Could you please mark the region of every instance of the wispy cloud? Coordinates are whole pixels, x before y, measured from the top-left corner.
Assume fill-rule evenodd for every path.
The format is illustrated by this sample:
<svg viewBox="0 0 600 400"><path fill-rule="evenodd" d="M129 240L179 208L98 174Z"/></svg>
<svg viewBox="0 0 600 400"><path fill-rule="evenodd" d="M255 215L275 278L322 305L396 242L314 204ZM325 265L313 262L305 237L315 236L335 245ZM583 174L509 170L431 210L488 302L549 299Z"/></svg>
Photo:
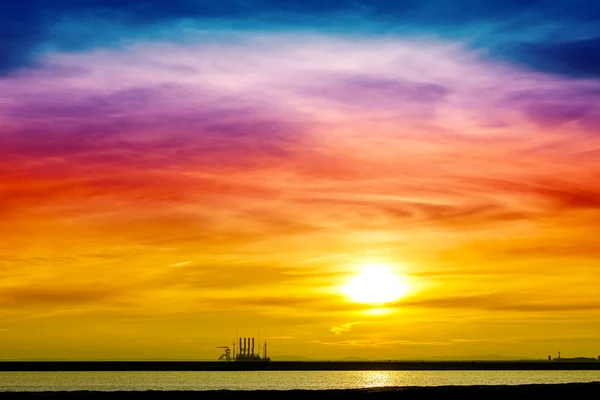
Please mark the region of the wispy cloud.
<svg viewBox="0 0 600 400"><path fill-rule="evenodd" d="M504 322L569 317L581 330L597 330L595 315L600 304L593 274L600 191L600 138L597 134L599 83L592 79L570 79L495 61L458 40L407 36L349 36L298 32L212 32L210 38L192 29L189 40L173 42L134 41L123 47L64 52L57 50L42 52L36 70L23 70L0 79L2 136L0 152L0 231L6 232L0 245L0 302L4 319L36 315L38 319L117 318L182 317L212 325L252 324L257 315L278 327L273 336L284 337L289 327L295 340L323 339L314 343L365 346L441 344L436 340L414 340L418 331L449 323L458 315ZM377 328L368 322L354 330L356 315L371 306L350 303L335 290L350 269L369 252L381 252L415 282L415 294L393 305L397 314L360 316L365 321L386 320L411 332L410 337L399 330L380 338L360 336ZM350 339L338 342L323 340L331 333ZM474 325L482 341L494 335ZM514 323L506 336L518 337Z"/></svg>
<svg viewBox="0 0 600 400"><path fill-rule="evenodd" d="M347 332L351 330L354 325L360 324L363 322L361 321L357 321L359 322L354 322L345 324L340 326L335 326L331 328L331 332L332 332L337 335L341 335L343 332Z"/></svg>
<svg viewBox="0 0 600 400"><path fill-rule="evenodd" d="M539 294L526 296L523 300L519 301L517 293L505 293L503 294L493 294L451 297L446 297L434 299L424 299L403 301L398 303L398 307L423 307L444 309L445 308L455 308L459 309L463 308L480 309L488 311L523 312L576 312L595 311L600 310L600 302L595 300L587 301L560 301L552 300L540 301L535 299L540 297Z"/></svg>
<svg viewBox="0 0 600 400"><path fill-rule="evenodd" d="M169 264L169 267L177 268L184 267L193 263L193 261L182 261L184 262L179 262L171 264Z"/></svg>

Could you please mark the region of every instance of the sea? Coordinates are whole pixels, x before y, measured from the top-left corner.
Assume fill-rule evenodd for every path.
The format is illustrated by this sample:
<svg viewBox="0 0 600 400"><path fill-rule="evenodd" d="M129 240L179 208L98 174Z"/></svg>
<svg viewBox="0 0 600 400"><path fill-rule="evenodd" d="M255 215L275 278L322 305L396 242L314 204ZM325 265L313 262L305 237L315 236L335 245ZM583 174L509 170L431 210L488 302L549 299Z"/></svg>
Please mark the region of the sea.
<svg viewBox="0 0 600 400"><path fill-rule="evenodd" d="M600 371L230 371L226 372L204 371L128 372L0 372L0 391L25 391L29 392L42 391L144 391L148 390L163 391L250 390L292 390L296 389L315 390L390 387L400 387L498 385L553 384L579 382L600 382Z"/></svg>

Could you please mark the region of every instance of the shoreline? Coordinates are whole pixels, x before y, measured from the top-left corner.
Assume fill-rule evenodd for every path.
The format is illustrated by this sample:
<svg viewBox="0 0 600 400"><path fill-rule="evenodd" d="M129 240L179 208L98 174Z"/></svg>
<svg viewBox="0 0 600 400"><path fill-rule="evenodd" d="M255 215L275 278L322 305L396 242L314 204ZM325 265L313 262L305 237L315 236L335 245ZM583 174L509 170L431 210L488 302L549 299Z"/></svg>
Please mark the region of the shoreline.
<svg viewBox="0 0 600 400"><path fill-rule="evenodd" d="M387 387L333 390L220 390L198 391L116 391L112 392L84 391L8 392L0 392L0 399L49 399L68 398L73 400L84 399L102 400L107 399L134 398L155 399L168 397L170 399L188 399L201 397L205 399L240 399L244 398L279 399L282 395L305 396L324 398L362 398L367 397L413 399L437 399L446 398L479 399L483 397L519 399L544 398L554 398L562 396L598 396L600 392L600 382L588 383L509 385L448 386L428 387Z"/></svg>
<svg viewBox="0 0 600 400"><path fill-rule="evenodd" d="M568 361L560 362L543 360L545 361L286 361L252 362L184 361L36 361L6 361L0 362L0 371L7 372L21 372L30 371L34 372L49 371L135 371L239 371L383 371L404 370L408 371L419 370L429 371L444 370L534 370L538 371L579 370L600 370L600 361Z"/></svg>

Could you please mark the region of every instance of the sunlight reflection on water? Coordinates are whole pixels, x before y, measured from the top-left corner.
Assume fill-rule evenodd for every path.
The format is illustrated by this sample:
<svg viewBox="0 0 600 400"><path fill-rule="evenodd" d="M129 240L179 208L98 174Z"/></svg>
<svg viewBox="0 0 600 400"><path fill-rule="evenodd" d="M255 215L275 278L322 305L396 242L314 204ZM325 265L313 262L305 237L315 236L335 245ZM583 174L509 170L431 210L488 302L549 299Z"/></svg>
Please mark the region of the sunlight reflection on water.
<svg viewBox="0 0 600 400"><path fill-rule="evenodd" d="M391 378L390 371L363 371L367 373L363 375L364 382L363 387L376 387L393 386Z"/></svg>
<svg viewBox="0 0 600 400"><path fill-rule="evenodd" d="M548 384L576 382L600 382L600 371L254 371L232 372L183 372L167 371L165 372L0 372L0 391L63 391L86 390L104 391L127 390L244 390L341 389L395 386L491 385Z"/></svg>

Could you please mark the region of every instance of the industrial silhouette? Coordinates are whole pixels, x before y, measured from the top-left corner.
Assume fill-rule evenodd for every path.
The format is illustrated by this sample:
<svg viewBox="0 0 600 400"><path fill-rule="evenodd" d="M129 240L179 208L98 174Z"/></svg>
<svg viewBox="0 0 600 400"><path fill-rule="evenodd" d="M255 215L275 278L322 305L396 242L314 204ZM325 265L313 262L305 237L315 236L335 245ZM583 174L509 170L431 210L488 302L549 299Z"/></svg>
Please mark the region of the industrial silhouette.
<svg viewBox="0 0 600 400"><path fill-rule="evenodd" d="M553 360L551 356L547 356L549 361L568 362L576 362L595 361L600 361L600 356L598 356L597 360L596 358L586 357L579 357L565 358L561 357L561 353L559 350L558 355L558 357L553 358Z"/></svg>
<svg viewBox="0 0 600 400"><path fill-rule="evenodd" d="M231 361L240 362L265 362L271 360L267 356L267 341L264 342L263 353L263 357L260 356L260 349L255 353L255 338L239 338L239 344L237 354L236 351L236 344L234 340L233 345L233 357L232 352L229 346L218 346L217 348L224 349L224 353L219 357L218 361L233 362Z"/></svg>

